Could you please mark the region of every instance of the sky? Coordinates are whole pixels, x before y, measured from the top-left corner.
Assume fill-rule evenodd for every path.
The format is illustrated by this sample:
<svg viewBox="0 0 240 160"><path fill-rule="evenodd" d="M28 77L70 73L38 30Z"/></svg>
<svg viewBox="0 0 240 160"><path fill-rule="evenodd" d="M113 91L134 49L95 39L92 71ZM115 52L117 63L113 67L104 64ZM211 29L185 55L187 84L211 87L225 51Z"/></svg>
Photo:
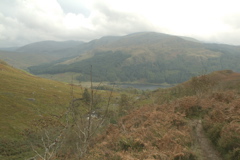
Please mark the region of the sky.
<svg viewBox="0 0 240 160"><path fill-rule="evenodd" d="M71 40L84 41L86 42L106 36L120 36L132 33L150 31L163 33L182 36L192 37L205 42L223 43L227 44L240 45L240 0L0 0L0 47L10 47L21 46L38 41L51 40L62 41Z"/></svg>

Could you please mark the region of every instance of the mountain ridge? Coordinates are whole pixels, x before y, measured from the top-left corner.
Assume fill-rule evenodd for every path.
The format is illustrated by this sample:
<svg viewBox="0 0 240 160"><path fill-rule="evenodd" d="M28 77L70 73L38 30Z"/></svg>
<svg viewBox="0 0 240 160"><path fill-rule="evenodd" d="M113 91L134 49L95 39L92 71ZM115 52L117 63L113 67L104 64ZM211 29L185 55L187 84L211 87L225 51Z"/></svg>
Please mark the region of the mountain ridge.
<svg viewBox="0 0 240 160"><path fill-rule="evenodd" d="M218 70L230 69L236 71L240 71L240 67L237 61L240 57L240 46L235 46L223 44L205 43L196 40L189 37L184 37L154 32L140 32L122 36L107 36L87 42L69 41L65 42L54 42L50 41L39 42L21 47L17 50L24 52L12 53L0 53L0 57L11 64L17 63L16 67L20 67L34 74L51 74L51 75L68 72L74 72L79 75L78 80L85 81L89 79L89 66L93 65L94 81L128 82L167 83L180 83L187 80L193 76ZM67 43L67 45L59 45L63 43ZM57 43L59 47L54 47L56 44ZM51 44L46 45L46 42ZM37 48L32 47L37 45ZM42 43L44 45L38 45Z"/></svg>
<svg viewBox="0 0 240 160"><path fill-rule="evenodd" d="M60 50L65 49L66 49L77 46L78 45L83 43L85 42L79 41L75 41L71 40L67 41L57 41L49 40L47 41L42 41L29 44L23 46L18 48L16 51L19 52L39 53L49 53Z"/></svg>
<svg viewBox="0 0 240 160"><path fill-rule="evenodd" d="M140 81L154 83L179 83L185 81L193 76L197 75L201 72L210 72L218 70L231 69L235 71L240 71L240 66L238 65L237 58L240 58L240 47L236 46L216 44L210 44L199 42L186 40L186 38L154 32L141 32L124 36L114 37L109 36L100 38L78 46L79 55L62 62L54 63L43 66L44 65L28 67L30 72L36 74L54 74L68 72L74 72L82 74L81 75L78 80L85 81L89 75L89 66L92 65L94 70L93 75L95 81L110 81L125 82ZM112 61L116 62L113 65Z"/></svg>

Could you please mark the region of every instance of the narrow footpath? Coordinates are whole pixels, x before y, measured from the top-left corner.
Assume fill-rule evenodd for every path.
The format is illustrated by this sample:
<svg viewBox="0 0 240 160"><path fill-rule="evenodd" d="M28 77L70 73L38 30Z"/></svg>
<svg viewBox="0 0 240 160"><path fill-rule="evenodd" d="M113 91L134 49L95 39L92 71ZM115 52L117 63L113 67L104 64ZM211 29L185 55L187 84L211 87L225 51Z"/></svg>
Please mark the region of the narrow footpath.
<svg viewBox="0 0 240 160"><path fill-rule="evenodd" d="M200 156L200 160L224 160L221 157L220 153L217 151L216 150L213 145L209 139L205 134L203 129L202 122L201 120L194 120L192 123L193 131L193 135L195 139L195 146L196 146L198 151L199 151Z"/></svg>

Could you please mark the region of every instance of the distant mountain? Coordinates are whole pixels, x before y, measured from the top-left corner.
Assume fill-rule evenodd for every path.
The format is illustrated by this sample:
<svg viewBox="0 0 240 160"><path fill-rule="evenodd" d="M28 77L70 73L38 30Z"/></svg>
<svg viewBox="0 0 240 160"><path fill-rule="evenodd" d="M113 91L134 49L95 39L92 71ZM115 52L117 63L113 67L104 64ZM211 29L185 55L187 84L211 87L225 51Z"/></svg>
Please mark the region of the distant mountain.
<svg viewBox="0 0 240 160"><path fill-rule="evenodd" d="M79 51L79 55L65 61L60 61L43 65L33 66L28 68L31 73L38 74L55 74L69 72L75 72L82 75L77 78L81 81L89 81L90 65L93 65L93 77L94 81L131 82L166 83L179 83L187 80L193 76L218 70L230 69L236 71L240 71L240 66L239 62L240 56L240 46L235 46L220 44L213 44L203 43L194 39L186 37L181 37L159 33L151 32L141 32L123 36L115 37L113 36L105 37L79 45L72 49L72 51Z"/></svg>
<svg viewBox="0 0 240 160"><path fill-rule="evenodd" d="M15 51L20 47L6 47L4 48L0 48L1 51Z"/></svg>
<svg viewBox="0 0 240 160"><path fill-rule="evenodd" d="M0 58L7 62L15 67L28 70L27 69L27 67L40 64L47 63L59 60L65 60L74 56L79 55L79 51L72 49L79 45L83 44L85 42L77 41L65 41L61 42L53 41L41 41L43 42L38 42L29 44L18 48L6 48L0 49Z"/></svg>
<svg viewBox="0 0 240 160"><path fill-rule="evenodd" d="M179 83L187 80L193 76L214 71L229 69L240 73L240 65L238 61L240 58L240 46L236 46L221 44L204 43L192 38L176 36L161 33L149 32L140 32L122 36L108 36L93 40L89 42L73 41L55 42L57 41L46 41L38 42L26 45L19 48L15 51L0 51L0 58L12 65L19 68L27 70L34 74L49 74L54 75L69 72L74 72L80 75L77 80L84 81L89 81L90 65L93 65L93 77L94 81L129 82L156 83Z"/></svg>
<svg viewBox="0 0 240 160"><path fill-rule="evenodd" d="M53 41L42 41L40 42L32 43L21 47L16 50L17 52L30 53L40 53L38 54L49 53L62 52L62 50L67 50L67 49L75 47L85 42L77 41L65 41L61 42Z"/></svg>
<svg viewBox="0 0 240 160"><path fill-rule="evenodd" d="M197 42L201 43L201 41L195 39L190 37L181 36L181 38L182 38L189 41Z"/></svg>

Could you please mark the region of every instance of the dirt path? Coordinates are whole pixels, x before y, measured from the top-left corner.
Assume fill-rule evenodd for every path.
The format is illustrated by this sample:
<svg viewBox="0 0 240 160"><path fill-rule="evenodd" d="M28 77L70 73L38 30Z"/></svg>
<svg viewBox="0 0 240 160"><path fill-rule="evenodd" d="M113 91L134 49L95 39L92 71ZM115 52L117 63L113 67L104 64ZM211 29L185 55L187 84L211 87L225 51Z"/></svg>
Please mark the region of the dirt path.
<svg viewBox="0 0 240 160"><path fill-rule="evenodd" d="M200 153L199 153L201 158L199 159L202 160L223 160L218 152L216 151L211 142L205 134L203 129L202 122L201 120L194 120L192 123L193 131L193 135L195 139L195 145Z"/></svg>

